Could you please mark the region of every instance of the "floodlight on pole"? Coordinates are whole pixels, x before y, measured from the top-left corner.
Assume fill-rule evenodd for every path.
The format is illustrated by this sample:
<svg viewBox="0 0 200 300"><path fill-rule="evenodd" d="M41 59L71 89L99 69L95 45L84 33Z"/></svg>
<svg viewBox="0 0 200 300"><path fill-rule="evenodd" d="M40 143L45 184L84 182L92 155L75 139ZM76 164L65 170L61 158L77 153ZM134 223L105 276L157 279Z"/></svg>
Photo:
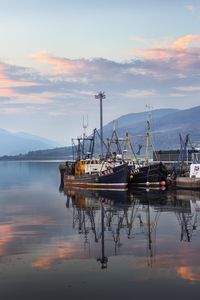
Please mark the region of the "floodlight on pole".
<svg viewBox="0 0 200 300"><path fill-rule="evenodd" d="M100 130L101 146L101 154L103 158L103 107L102 100L106 98L105 93L106 92L102 92L100 91L96 96L95 94L95 99L99 99L100 101Z"/></svg>

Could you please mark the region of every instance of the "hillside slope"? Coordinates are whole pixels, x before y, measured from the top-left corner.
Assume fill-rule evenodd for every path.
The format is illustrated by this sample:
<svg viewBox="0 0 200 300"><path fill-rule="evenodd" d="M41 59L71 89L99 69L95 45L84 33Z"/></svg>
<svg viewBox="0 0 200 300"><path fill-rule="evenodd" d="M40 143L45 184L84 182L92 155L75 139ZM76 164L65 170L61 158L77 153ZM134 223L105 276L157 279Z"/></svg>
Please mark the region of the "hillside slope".
<svg viewBox="0 0 200 300"><path fill-rule="evenodd" d="M161 109L152 111L151 116L151 138L153 146L151 149L159 150L176 149L180 149L180 143L179 134L181 134L184 138L186 134L190 134L190 139L194 146L200 145L200 106L184 110L170 109ZM143 145L143 154L145 149L146 123L148 115L145 111L142 113L131 113L120 117L116 120L111 122L104 126L104 140L111 137L114 125L117 127L119 137L125 137L127 131L131 137L136 152L139 144ZM45 148L48 150L32 151L24 155L12 157L7 156L0 159L63 159L72 158L72 154L71 147L66 147L50 149ZM44 145L43 149L45 149Z"/></svg>
<svg viewBox="0 0 200 300"><path fill-rule="evenodd" d="M21 133L23 132L17 133L12 133L3 129L0 129L0 142L1 140L0 147L0 155L14 155L22 153L26 153L29 151L52 148L56 147L58 145L54 142L34 135L31 135L27 133Z"/></svg>

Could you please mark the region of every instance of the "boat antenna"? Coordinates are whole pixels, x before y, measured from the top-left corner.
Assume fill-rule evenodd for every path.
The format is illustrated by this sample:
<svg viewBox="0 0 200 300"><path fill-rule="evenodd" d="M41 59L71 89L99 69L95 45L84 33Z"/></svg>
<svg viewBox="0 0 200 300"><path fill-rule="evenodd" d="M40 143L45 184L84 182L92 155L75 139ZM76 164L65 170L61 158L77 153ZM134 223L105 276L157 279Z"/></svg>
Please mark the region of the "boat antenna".
<svg viewBox="0 0 200 300"><path fill-rule="evenodd" d="M118 120L113 120L113 131L117 131L118 129Z"/></svg>
<svg viewBox="0 0 200 300"><path fill-rule="evenodd" d="M99 99L100 101L100 130L101 146L101 155L103 158L103 107L102 100L106 98L105 93L106 92L102 92L100 91L99 93L95 95L95 99Z"/></svg>

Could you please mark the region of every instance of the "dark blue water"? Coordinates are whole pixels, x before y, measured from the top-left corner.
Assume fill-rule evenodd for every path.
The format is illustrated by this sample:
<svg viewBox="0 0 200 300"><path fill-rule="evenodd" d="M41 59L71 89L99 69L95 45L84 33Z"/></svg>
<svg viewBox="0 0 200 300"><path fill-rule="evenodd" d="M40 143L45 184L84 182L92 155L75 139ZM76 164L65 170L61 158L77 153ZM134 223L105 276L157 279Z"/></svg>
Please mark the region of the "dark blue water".
<svg viewBox="0 0 200 300"><path fill-rule="evenodd" d="M171 192L167 191L141 191L117 192L68 190L62 191L59 187L60 181L58 167L58 162L0 162L0 296L2 300L17 299L146 299L150 297L156 299L199 299L200 289L200 193L188 191Z"/></svg>

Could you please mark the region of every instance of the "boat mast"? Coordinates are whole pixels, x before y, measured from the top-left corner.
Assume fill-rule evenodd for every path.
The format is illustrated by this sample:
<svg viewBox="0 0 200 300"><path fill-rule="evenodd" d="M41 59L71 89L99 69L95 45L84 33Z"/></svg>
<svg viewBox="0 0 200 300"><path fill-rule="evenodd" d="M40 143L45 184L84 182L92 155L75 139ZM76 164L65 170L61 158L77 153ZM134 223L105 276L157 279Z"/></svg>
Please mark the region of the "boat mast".
<svg viewBox="0 0 200 300"><path fill-rule="evenodd" d="M102 100L106 98L105 93L106 92L99 92L96 96L95 94L95 99L99 99L100 101L100 131L101 147L101 155L103 158L103 103L102 103L103 101Z"/></svg>
<svg viewBox="0 0 200 300"><path fill-rule="evenodd" d="M147 123L146 127L147 126L146 130L147 128L146 137L146 149L145 160L145 164L148 165L149 161L149 154L150 138L150 123L148 119Z"/></svg>
<svg viewBox="0 0 200 300"><path fill-rule="evenodd" d="M151 109L150 105L146 105L146 107L148 110L148 118L146 126L146 149L145 160L145 164L148 165L149 163L149 158L150 154L149 156L150 140L150 128L151 130L150 125L151 114L150 109Z"/></svg>
<svg viewBox="0 0 200 300"><path fill-rule="evenodd" d="M86 130L88 126L88 115L86 121L85 120L84 116L83 115L83 120L82 124L83 128L83 144L82 149L83 147L82 151L84 156L85 148L85 141L87 137Z"/></svg>

